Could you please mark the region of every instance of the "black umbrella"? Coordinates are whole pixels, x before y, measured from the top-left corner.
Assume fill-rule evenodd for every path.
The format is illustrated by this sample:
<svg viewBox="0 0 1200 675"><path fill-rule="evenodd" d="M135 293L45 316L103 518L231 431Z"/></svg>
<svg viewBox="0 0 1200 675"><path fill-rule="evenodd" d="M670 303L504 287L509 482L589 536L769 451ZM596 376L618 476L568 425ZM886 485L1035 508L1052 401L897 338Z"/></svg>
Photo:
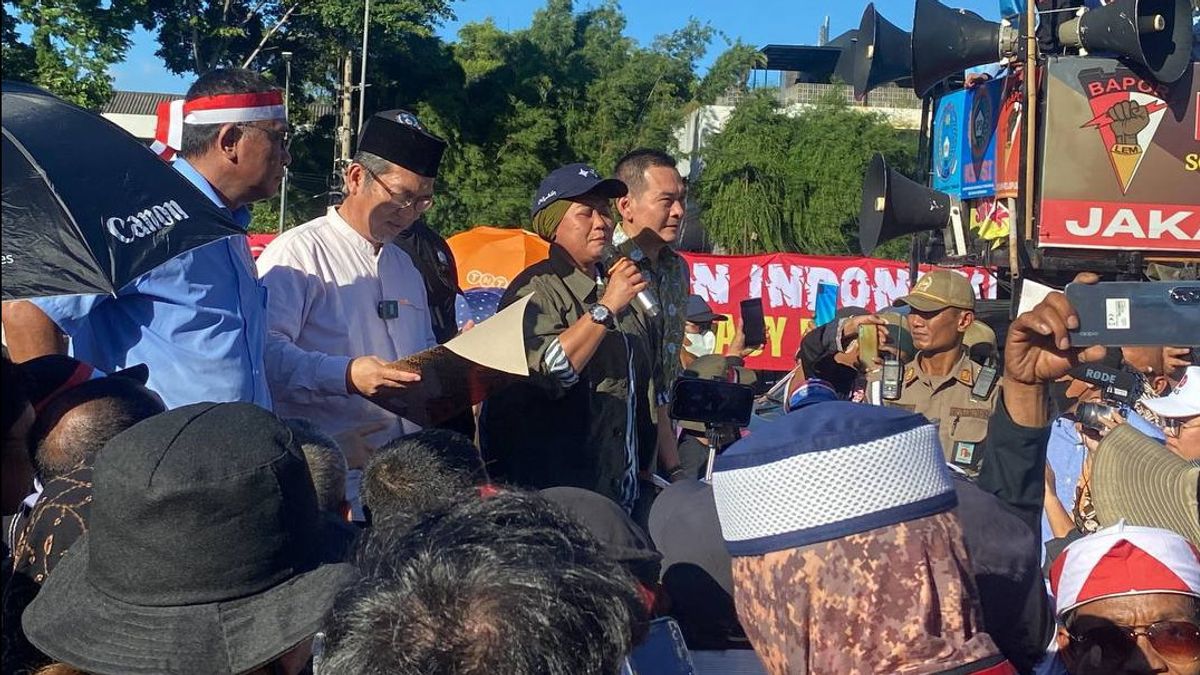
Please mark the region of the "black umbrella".
<svg viewBox="0 0 1200 675"><path fill-rule="evenodd" d="M24 83L2 83L2 278L3 300L74 294L113 294L134 279L191 248L241 232L226 213L134 137L107 120Z"/></svg>

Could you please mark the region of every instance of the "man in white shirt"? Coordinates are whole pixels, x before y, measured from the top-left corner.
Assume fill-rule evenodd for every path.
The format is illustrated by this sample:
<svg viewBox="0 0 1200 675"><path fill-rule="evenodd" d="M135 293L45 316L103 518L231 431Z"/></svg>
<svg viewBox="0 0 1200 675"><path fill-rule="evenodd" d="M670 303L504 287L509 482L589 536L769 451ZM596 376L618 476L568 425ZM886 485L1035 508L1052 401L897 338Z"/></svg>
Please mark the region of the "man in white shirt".
<svg viewBox="0 0 1200 675"><path fill-rule="evenodd" d="M396 110L377 113L365 125L355 157L345 173L346 197L340 206L330 208L326 215L286 232L273 241L258 259L258 271L268 291L267 377L279 416L307 418L332 436L364 431L366 445L376 447L417 427L364 398L387 390L418 386L419 376L387 365L391 362L435 346L424 283L411 258L392 241L432 205L435 177L446 142L427 132L410 112Z"/></svg>

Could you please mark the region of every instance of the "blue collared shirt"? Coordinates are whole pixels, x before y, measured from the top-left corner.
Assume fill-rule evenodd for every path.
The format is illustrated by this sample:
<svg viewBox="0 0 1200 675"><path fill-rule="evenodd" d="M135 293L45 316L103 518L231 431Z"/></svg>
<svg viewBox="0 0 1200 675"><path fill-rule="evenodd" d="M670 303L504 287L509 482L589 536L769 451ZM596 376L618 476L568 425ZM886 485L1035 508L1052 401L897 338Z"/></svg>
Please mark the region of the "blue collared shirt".
<svg viewBox="0 0 1200 675"><path fill-rule="evenodd" d="M1047 460L1055 474L1055 493L1069 514L1074 507L1077 487L1086 455L1086 450L1076 430L1074 420L1066 417L1059 417L1053 422L1047 446ZM1042 522L1042 539L1043 545L1054 538L1047 517L1043 511ZM1041 553L1043 564L1045 560L1044 545Z"/></svg>
<svg viewBox="0 0 1200 675"><path fill-rule="evenodd" d="M149 368L148 386L160 395L169 409L201 401L249 401L270 410L271 401L265 375L266 289L259 284L246 236L231 236L190 250L131 282L114 297L105 295L62 296L33 300L71 339L72 355L108 372L145 362ZM208 181L181 157L174 162L175 169L220 207L226 208ZM230 214L239 226L247 228L251 212L243 206Z"/></svg>

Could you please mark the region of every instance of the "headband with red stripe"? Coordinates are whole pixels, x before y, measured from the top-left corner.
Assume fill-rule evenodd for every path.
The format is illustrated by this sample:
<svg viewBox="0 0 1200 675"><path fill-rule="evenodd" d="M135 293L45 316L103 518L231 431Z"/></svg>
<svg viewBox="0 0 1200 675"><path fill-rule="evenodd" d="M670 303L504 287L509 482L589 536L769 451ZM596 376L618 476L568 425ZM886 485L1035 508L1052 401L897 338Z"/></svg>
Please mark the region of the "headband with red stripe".
<svg viewBox="0 0 1200 675"><path fill-rule="evenodd" d="M162 101L157 105L156 114L157 119L154 139L149 148L165 160L170 161L181 145L184 99Z"/></svg>
<svg viewBox="0 0 1200 675"><path fill-rule="evenodd" d="M227 94L196 98L185 102L183 106L183 123L188 124L203 125L286 119L282 93L278 91L244 94Z"/></svg>
<svg viewBox="0 0 1200 675"><path fill-rule="evenodd" d="M247 94L228 94L197 98L189 101L181 99L160 102L156 109L156 128L154 140L151 144L151 150L168 162L180 148L183 124L220 124L272 120L285 120L286 116L281 93L277 91Z"/></svg>

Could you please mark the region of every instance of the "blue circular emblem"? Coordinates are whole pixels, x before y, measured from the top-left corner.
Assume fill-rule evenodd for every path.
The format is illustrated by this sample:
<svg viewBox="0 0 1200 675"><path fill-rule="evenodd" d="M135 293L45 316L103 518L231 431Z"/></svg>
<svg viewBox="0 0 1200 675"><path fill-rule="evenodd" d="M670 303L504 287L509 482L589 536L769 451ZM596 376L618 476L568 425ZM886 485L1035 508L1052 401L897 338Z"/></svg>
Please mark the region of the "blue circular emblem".
<svg viewBox="0 0 1200 675"><path fill-rule="evenodd" d="M944 102L939 115L936 128L934 152L935 156L935 169L939 178L945 180L950 178L958 169L960 146L959 139L960 127L958 109L953 103Z"/></svg>

